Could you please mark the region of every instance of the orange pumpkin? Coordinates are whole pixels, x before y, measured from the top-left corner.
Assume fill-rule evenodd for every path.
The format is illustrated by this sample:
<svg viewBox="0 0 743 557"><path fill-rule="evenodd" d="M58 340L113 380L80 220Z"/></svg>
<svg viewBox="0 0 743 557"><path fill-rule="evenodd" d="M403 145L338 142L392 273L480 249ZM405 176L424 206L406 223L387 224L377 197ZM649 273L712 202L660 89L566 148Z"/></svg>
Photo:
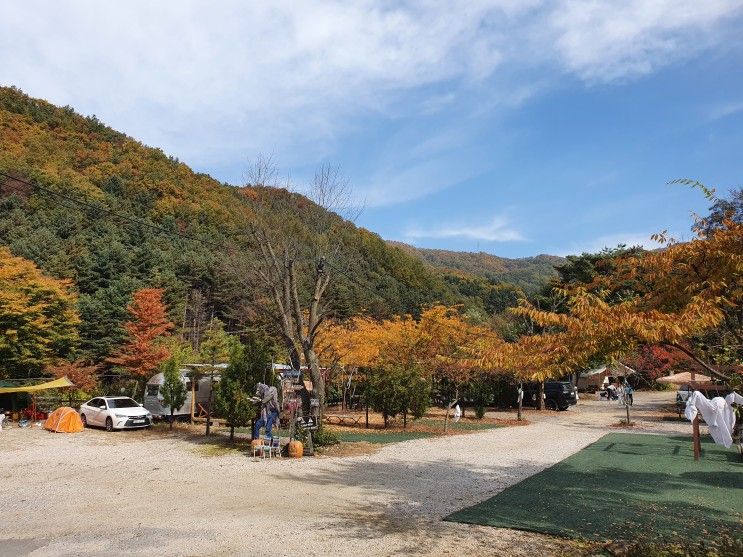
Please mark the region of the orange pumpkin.
<svg viewBox="0 0 743 557"><path fill-rule="evenodd" d="M301 458L303 455L303 446L302 442L295 440L289 442L288 447L288 453L291 458Z"/></svg>

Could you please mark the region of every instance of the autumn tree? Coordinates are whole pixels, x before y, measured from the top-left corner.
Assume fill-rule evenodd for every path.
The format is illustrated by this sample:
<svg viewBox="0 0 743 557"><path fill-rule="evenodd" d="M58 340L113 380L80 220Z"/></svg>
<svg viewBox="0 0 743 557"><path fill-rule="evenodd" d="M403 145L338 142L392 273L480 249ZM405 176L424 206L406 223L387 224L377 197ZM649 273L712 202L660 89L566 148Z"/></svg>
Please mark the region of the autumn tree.
<svg viewBox="0 0 743 557"><path fill-rule="evenodd" d="M75 309L75 298L70 289L70 283L45 276L33 262L13 255L8 248L0 247L0 377L32 377L41 375L45 368L70 355L76 344L79 319Z"/></svg>
<svg viewBox="0 0 743 557"><path fill-rule="evenodd" d="M255 305L273 326L287 350L292 366L301 370L302 359L309 370L322 413L325 405L325 382L317 355L316 342L319 330L329 313L327 296L339 243L333 242L334 232L346 225L343 216L348 217L352 207L351 192L347 179L343 177L337 167L323 165L315 174L305 193L311 201L278 186L278 170L270 157L260 157L249 171L245 191L252 201L257 214L250 228L250 235L258 256L244 273L256 293ZM293 212L306 218L306 234L299 242L296 233L286 226L285 212ZM293 187L288 181L283 185Z"/></svg>
<svg viewBox="0 0 743 557"><path fill-rule="evenodd" d="M108 359L109 363L119 367L135 377L142 391L148 379L157 369L161 362L168 358L170 354L168 348L161 342L164 337L168 336L174 325L167 318L165 306L162 299L163 289L144 288L135 292L132 301L127 308L131 318L123 325L127 335L125 343L114 356Z"/></svg>
<svg viewBox="0 0 743 557"><path fill-rule="evenodd" d="M73 382L77 390L82 391L87 394L93 394L99 388L99 381L98 374L101 370L101 366L88 361L78 360L74 361L64 360L60 360L46 370L55 377L59 378L66 377Z"/></svg>
<svg viewBox="0 0 743 557"><path fill-rule="evenodd" d="M480 343L488 342L492 345L503 342L494 332L468 323L455 308L437 305L423 311L418 320L409 315L380 321L365 317L358 317L343 323L334 323L323 329L318 343L324 353L331 353L341 364L369 368L366 379L372 382L369 393L384 391L388 412L393 408L395 397L389 395L389 391L381 389L380 382L390 381L390 389L400 389L394 385L404 375L403 371L415 370L415 377L422 375L429 381L425 389L414 379L414 375L406 375L404 380L415 384L419 389L429 393L431 384L435 382L442 389L447 388L447 413L445 419L445 430L448 425L449 412L459 395L459 390L474 374L484 369L473 355Z"/></svg>

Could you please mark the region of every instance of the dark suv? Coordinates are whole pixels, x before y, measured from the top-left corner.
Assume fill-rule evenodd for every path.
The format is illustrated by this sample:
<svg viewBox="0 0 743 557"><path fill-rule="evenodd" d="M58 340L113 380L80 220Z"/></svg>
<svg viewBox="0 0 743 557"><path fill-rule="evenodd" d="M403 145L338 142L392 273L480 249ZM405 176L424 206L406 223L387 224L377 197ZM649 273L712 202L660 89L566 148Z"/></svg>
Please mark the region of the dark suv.
<svg viewBox="0 0 743 557"><path fill-rule="evenodd" d="M577 402L576 390L570 381L546 381L544 385L545 401L546 409L566 411L570 405L575 405ZM530 383L524 385L523 405L536 407L539 394L539 383Z"/></svg>

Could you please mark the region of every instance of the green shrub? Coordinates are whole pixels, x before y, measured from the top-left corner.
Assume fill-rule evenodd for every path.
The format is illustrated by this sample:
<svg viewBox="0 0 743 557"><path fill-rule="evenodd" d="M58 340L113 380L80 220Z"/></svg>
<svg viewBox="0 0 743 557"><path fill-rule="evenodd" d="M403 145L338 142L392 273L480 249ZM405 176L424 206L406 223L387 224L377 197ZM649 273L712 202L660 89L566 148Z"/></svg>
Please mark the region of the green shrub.
<svg viewBox="0 0 743 557"><path fill-rule="evenodd" d="M335 445L341 442L335 433L321 426L319 429L313 432L313 445L315 448ZM307 443L307 430L298 427L294 437L306 445Z"/></svg>

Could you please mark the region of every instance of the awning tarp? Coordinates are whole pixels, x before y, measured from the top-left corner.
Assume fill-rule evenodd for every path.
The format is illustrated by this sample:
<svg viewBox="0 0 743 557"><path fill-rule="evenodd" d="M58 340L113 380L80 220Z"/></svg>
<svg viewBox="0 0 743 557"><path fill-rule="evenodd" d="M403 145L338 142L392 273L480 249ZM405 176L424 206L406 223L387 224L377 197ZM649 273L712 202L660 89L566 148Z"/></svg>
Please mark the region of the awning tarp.
<svg viewBox="0 0 743 557"><path fill-rule="evenodd" d="M38 384L12 387L0 387L0 394L10 393L31 392L35 392L50 389L54 389L68 387L74 387L74 384L66 377Z"/></svg>
<svg viewBox="0 0 743 557"><path fill-rule="evenodd" d="M608 367L604 366L601 366L601 367L589 370L590 371L583 372L582 371L581 376L586 377L588 377L600 374L606 371Z"/></svg>
<svg viewBox="0 0 743 557"><path fill-rule="evenodd" d="M687 384L692 382L691 373L689 372L681 372L668 376L662 377L657 379L658 383L682 385ZM695 373L694 382L697 383L705 383L711 381L711 377L699 373Z"/></svg>

